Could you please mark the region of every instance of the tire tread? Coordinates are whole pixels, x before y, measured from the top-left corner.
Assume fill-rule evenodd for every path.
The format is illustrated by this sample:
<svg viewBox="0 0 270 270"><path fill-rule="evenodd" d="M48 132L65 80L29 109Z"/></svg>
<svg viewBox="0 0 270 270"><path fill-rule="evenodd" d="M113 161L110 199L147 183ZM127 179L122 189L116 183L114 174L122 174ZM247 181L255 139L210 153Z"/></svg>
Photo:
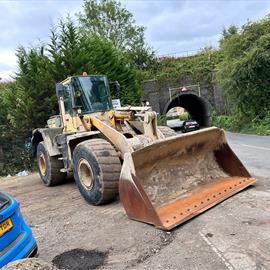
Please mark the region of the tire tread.
<svg viewBox="0 0 270 270"><path fill-rule="evenodd" d="M108 202L112 200L117 196L118 192L118 186L121 169L121 165L120 161L119 156L114 148L110 143L103 139L91 139L91 140L83 142L80 145L89 149L96 158L98 162L101 171L101 175L100 180L102 188L102 199L96 204L103 204Z"/></svg>

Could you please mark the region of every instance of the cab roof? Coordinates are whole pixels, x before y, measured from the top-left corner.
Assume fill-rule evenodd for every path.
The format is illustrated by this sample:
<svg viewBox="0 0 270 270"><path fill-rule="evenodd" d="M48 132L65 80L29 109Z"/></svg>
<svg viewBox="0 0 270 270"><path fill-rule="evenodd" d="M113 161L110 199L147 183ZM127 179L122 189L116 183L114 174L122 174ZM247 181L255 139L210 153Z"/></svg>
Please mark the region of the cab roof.
<svg viewBox="0 0 270 270"><path fill-rule="evenodd" d="M61 82L61 84L66 85L64 84L70 83L71 79L75 77L105 77L105 75L73 75L75 76L70 76Z"/></svg>

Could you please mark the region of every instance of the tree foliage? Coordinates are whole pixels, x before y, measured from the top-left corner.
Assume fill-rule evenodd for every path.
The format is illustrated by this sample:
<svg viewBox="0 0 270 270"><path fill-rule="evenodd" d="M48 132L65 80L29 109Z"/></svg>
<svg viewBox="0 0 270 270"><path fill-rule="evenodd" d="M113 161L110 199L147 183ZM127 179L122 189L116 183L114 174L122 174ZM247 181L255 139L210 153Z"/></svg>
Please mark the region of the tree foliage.
<svg viewBox="0 0 270 270"><path fill-rule="evenodd" d="M132 48L137 43L143 42L144 31L145 29L144 27L135 25L135 21L132 14L126 9L122 7L121 3L113 0L103 0L99 2L94 0L86 0L83 7L84 11L79 14L79 19L82 25L82 28L90 34L93 35L93 34L105 39L111 42L115 48L121 49Z"/></svg>
<svg viewBox="0 0 270 270"><path fill-rule="evenodd" d="M230 31L230 34L226 31L221 42L220 51L223 60L218 64L218 78L223 88L226 92L229 98L231 105L235 111L240 113L251 119L257 118L262 119L270 109L270 52L270 18L269 16L261 20L253 23L249 22L237 31Z"/></svg>
<svg viewBox="0 0 270 270"><path fill-rule="evenodd" d="M135 20L132 13L127 10L121 3L114 0L103 0L99 1L95 0L84 0L83 11L78 14L79 21L81 26L81 31L92 36L94 35L110 42L116 49L125 51L128 55L138 67L143 68L150 65L154 60L154 52L145 42L144 34L145 30L145 27L136 25Z"/></svg>
<svg viewBox="0 0 270 270"><path fill-rule="evenodd" d="M103 74L107 75L110 80L119 82L123 90L120 95L121 100L123 104L138 104L140 100L140 88L138 80L138 72L132 66L128 58L122 53L114 48L110 42L101 39L97 37L85 37L82 42L82 47L84 47L87 54L86 70L90 72L90 74ZM115 91L114 93L112 88L112 96L116 96L117 94Z"/></svg>
<svg viewBox="0 0 270 270"><path fill-rule="evenodd" d="M226 30L225 26L222 31L222 39L219 41L221 42L225 39L226 39L231 36L237 34L238 30L237 26L233 25L229 26Z"/></svg>
<svg viewBox="0 0 270 270"><path fill-rule="evenodd" d="M137 79L137 71L131 65L127 57L122 53L113 47L111 43L105 40L95 36L80 36L78 30L70 19L65 21L61 21L59 27L52 30L49 44L45 45L42 44L36 47L28 48L20 47L17 52L19 71L17 75L16 82L8 87L2 100L5 104L5 108L12 108L12 110L8 110L7 119L15 134L30 134L32 129L45 125L47 119L58 112L58 106L55 94L55 83L63 80L68 76L79 74L85 71L91 74L102 74L107 75L110 80L117 80L122 86L123 90L122 95L122 99L124 103L138 103L139 99L139 87Z"/></svg>
<svg viewBox="0 0 270 270"><path fill-rule="evenodd" d="M139 73L134 67L131 60L126 54L117 49L108 41L100 37L82 35L70 18L61 21L58 27L54 27L51 32L49 43L27 48L25 47L19 47L17 51L18 65L18 71L16 77L16 81L8 84L0 84L0 128L1 134L0 145L10 142L10 146L4 149L7 153L5 157L12 155L21 147L22 153L25 138L30 137L33 129L39 127L45 126L48 118L53 115L58 114L58 105L55 93L55 83L63 80L69 76L80 74L85 71L89 74L102 74L107 76L110 80L119 82L122 87L121 98L122 104L138 104L140 99L139 84L138 79ZM112 96L117 95L113 91ZM12 150L16 143L16 149ZM13 164L17 164L14 159Z"/></svg>
<svg viewBox="0 0 270 270"><path fill-rule="evenodd" d="M190 78L194 83L201 82L212 84L213 76L217 63L220 61L220 55L217 49L210 48L204 48L197 54L192 56L186 57L177 57L179 58L171 57L166 57L159 59L155 65L153 65L151 69L145 72L145 76L150 79L154 77L161 80L165 79L169 79L173 78L182 79Z"/></svg>
<svg viewBox="0 0 270 270"><path fill-rule="evenodd" d="M7 125L8 123L7 118L8 110L11 109L7 107L5 103L5 98L7 89L14 83L6 83L0 82L0 138L4 136L6 133Z"/></svg>

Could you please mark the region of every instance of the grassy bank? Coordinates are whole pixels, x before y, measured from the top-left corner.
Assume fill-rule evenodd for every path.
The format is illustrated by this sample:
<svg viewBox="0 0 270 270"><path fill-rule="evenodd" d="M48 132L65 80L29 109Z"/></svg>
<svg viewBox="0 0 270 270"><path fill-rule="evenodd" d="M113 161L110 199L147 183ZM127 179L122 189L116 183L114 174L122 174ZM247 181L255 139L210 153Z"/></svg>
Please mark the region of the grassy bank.
<svg viewBox="0 0 270 270"><path fill-rule="evenodd" d="M243 133L249 134L266 135L270 135L270 112L262 119L257 118L251 119L246 119L248 118L232 115L233 116L221 115L219 116L214 114L212 117L212 125L215 126L222 128L228 131Z"/></svg>

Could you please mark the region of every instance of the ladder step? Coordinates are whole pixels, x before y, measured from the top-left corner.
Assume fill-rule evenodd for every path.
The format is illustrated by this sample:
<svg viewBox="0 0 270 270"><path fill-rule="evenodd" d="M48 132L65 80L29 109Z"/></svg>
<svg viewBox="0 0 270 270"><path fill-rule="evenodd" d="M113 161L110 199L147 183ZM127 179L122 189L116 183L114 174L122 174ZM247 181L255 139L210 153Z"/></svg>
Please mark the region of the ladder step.
<svg viewBox="0 0 270 270"><path fill-rule="evenodd" d="M64 168L60 169L60 172L67 173L68 172L72 172L72 169L69 169Z"/></svg>
<svg viewBox="0 0 270 270"><path fill-rule="evenodd" d="M59 157L58 160L67 160L67 158L65 157Z"/></svg>

